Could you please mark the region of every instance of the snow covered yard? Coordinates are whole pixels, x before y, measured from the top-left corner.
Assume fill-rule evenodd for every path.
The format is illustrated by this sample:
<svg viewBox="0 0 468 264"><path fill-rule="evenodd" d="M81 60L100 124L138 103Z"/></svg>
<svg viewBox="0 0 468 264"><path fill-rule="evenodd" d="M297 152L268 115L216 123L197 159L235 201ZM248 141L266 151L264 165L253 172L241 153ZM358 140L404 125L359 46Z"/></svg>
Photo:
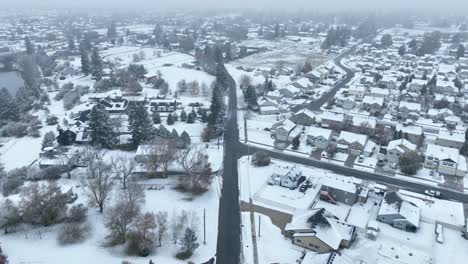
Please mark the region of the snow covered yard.
<svg viewBox="0 0 468 264"><path fill-rule="evenodd" d="M11 263L45 263L49 264L62 263L65 258L68 263L119 263L123 260L128 260L135 264L147 264L150 258L156 263L187 263L187 261L180 261L174 258L180 245L173 245L169 234L164 241L163 246L155 249L155 253L147 257L129 257L125 255L123 247L119 246L113 248L103 247L104 239L108 232L104 224L104 218L95 209L90 208L87 222L91 225L90 237L82 243L73 245L63 246L57 242L57 236L60 225L30 229L24 232L20 230L15 233L7 235L0 235L0 241L3 249L9 253ZM198 219L197 226L198 241L200 246L190 260L200 263L207 260L214 256L216 248L219 195L220 189L217 177L207 192L199 196L193 196L189 193L184 193L174 189L176 179L164 179L148 180L147 183L153 184L157 183L164 187L159 190L145 190L146 200L142 207L142 212L154 212L163 211L167 212L170 218L174 212L180 212L184 210L196 214ZM63 179L58 182L64 192L72 187L79 198L74 204L81 203L86 204L88 199L78 181L74 179L70 180ZM206 210L206 246L203 242L203 210ZM17 194L16 197L11 197L14 201L18 199ZM114 201L108 201L110 205Z"/></svg>

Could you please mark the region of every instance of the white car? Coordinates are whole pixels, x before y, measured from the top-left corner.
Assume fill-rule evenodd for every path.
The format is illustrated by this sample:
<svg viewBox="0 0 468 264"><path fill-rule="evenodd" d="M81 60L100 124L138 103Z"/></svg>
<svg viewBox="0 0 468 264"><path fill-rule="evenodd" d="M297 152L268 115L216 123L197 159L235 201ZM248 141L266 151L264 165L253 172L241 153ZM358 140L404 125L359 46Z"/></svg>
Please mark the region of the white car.
<svg viewBox="0 0 468 264"><path fill-rule="evenodd" d="M425 193L427 195L434 197L440 197L441 194L440 191L429 190L425 190L424 194Z"/></svg>

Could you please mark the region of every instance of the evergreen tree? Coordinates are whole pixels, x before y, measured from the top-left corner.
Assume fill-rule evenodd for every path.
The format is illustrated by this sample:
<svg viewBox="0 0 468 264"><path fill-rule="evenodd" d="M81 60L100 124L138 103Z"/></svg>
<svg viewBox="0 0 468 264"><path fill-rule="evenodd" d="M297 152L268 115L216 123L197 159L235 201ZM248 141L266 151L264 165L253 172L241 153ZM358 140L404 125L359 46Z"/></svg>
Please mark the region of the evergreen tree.
<svg viewBox="0 0 468 264"><path fill-rule="evenodd" d="M53 147L56 139L56 137L53 131L47 132L44 136L42 143L42 149L49 147Z"/></svg>
<svg viewBox="0 0 468 264"><path fill-rule="evenodd" d="M191 143L191 139L189 135L186 131L183 131L182 135L181 133L182 148L187 148L189 147Z"/></svg>
<svg viewBox="0 0 468 264"><path fill-rule="evenodd" d="M90 113L89 121L89 125L91 141L91 145L98 146L104 148L110 148L114 145L116 141L115 134L113 130L113 126L111 122L110 118L107 112L104 107L105 106L99 105L95 105L92 109Z"/></svg>
<svg viewBox="0 0 468 264"><path fill-rule="evenodd" d="M152 120L154 124L159 124L161 123L161 119L160 114L156 109L152 112Z"/></svg>
<svg viewBox="0 0 468 264"><path fill-rule="evenodd" d="M384 47L388 47L392 45L393 43L392 36L390 34L386 34L381 37L381 45Z"/></svg>
<svg viewBox="0 0 468 264"><path fill-rule="evenodd" d="M173 112L172 114L174 122L176 122L180 119L179 118L176 112Z"/></svg>
<svg viewBox="0 0 468 264"><path fill-rule="evenodd" d="M398 54L401 56L404 56L406 53L406 47L405 45L401 45L398 50Z"/></svg>
<svg viewBox="0 0 468 264"><path fill-rule="evenodd" d="M35 50L34 46L31 41L29 37L28 36L25 38L25 42L26 52L29 56L30 55L34 54Z"/></svg>
<svg viewBox="0 0 468 264"><path fill-rule="evenodd" d="M96 48L94 48L92 54L91 59L91 63L93 72L93 76L95 76L99 81L102 77L103 71L103 67L102 60L99 54L99 50Z"/></svg>
<svg viewBox="0 0 468 264"><path fill-rule="evenodd" d="M81 61L81 67L83 74L88 75L91 73L91 69L90 64L88 53L84 48L82 48L80 49Z"/></svg>
<svg viewBox="0 0 468 264"><path fill-rule="evenodd" d="M222 109L222 93L220 85L216 82L213 88L211 101L210 110L210 114L208 118L208 124L211 126L216 126L219 122L220 117Z"/></svg>
<svg viewBox="0 0 468 264"><path fill-rule="evenodd" d="M132 136L132 141L135 146L137 146L142 142L151 138L154 134L154 129L149 117L148 113L144 105L140 104L135 104L130 107L129 114L129 128L131 132Z"/></svg>
<svg viewBox="0 0 468 264"><path fill-rule="evenodd" d="M181 245L181 251L184 252L188 253L192 253L199 247L199 243L197 242L198 238L195 232L195 231L190 228L186 228L183 238L182 238L180 243Z"/></svg>
<svg viewBox="0 0 468 264"><path fill-rule="evenodd" d="M182 110L180 115L180 119L182 122L186 122L187 118L187 112L186 114L185 110Z"/></svg>
<svg viewBox="0 0 468 264"><path fill-rule="evenodd" d="M18 121L19 119L19 111L18 106L16 102L12 97L8 90L4 87L0 90L0 120L9 120Z"/></svg>
<svg viewBox="0 0 468 264"><path fill-rule="evenodd" d="M465 46L462 44L461 43L458 47L457 52L457 59L458 59L465 56Z"/></svg>
<svg viewBox="0 0 468 264"><path fill-rule="evenodd" d="M168 117L167 118L167 125L173 125L174 123L174 119L172 113L169 113Z"/></svg>
<svg viewBox="0 0 468 264"><path fill-rule="evenodd" d="M206 111L202 111L201 114L201 120L204 124L205 123L208 121L208 115Z"/></svg>
<svg viewBox="0 0 468 264"><path fill-rule="evenodd" d="M295 137L292 141L292 148L293 150L297 150L299 148L300 144L300 142L299 137Z"/></svg>
<svg viewBox="0 0 468 264"><path fill-rule="evenodd" d="M164 138L168 138L170 136L170 132L169 131L165 126L161 124L159 127L158 131L157 132L157 136Z"/></svg>
<svg viewBox="0 0 468 264"><path fill-rule="evenodd" d="M258 106L257 95L255 88L253 85L249 85L244 91L244 100L247 105L248 108L250 109L254 109Z"/></svg>
<svg viewBox="0 0 468 264"><path fill-rule="evenodd" d="M116 38L117 37L117 33L116 26L114 22L112 22L109 26L107 30L107 37L110 39Z"/></svg>
<svg viewBox="0 0 468 264"><path fill-rule="evenodd" d="M68 39L68 49L71 50L75 50L76 46L75 48L75 42L73 38L73 36L70 36Z"/></svg>
<svg viewBox="0 0 468 264"><path fill-rule="evenodd" d="M196 115L192 112L188 114L187 121L185 121L189 124L191 124L195 122L195 119Z"/></svg>

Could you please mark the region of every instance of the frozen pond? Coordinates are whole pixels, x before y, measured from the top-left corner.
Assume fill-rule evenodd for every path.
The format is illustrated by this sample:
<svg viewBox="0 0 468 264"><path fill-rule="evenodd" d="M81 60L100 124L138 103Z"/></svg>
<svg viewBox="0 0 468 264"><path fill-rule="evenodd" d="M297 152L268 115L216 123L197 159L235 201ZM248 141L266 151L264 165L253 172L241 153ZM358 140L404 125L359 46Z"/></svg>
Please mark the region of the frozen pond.
<svg viewBox="0 0 468 264"><path fill-rule="evenodd" d="M5 88L9 91L11 95L15 95L17 90L21 87L24 86L24 81L18 71L10 71L8 72L0 72L0 88L6 87Z"/></svg>

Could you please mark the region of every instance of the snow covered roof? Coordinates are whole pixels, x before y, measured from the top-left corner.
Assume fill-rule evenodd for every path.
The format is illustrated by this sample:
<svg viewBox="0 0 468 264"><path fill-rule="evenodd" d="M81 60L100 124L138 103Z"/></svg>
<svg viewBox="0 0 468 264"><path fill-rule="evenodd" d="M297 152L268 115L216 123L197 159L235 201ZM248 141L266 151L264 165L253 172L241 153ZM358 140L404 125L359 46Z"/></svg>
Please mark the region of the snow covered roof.
<svg viewBox="0 0 468 264"><path fill-rule="evenodd" d="M315 137L322 137L326 139L328 139L330 138L333 131L332 130L318 127L310 127L307 131L307 135L309 135Z"/></svg>
<svg viewBox="0 0 468 264"><path fill-rule="evenodd" d="M446 160L449 161L449 160L454 162L458 164L458 169L462 170L466 170L466 160L463 156L459 154L459 150L454 148L446 147L428 143L426 148L426 152L425 153L426 157L432 157L437 159L440 161Z"/></svg>
<svg viewBox="0 0 468 264"><path fill-rule="evenodd" d="M363 146L365 145L368 138L368 136L366 135L358 134L350 132L344 131L342 131L339 136L338 141L343 140L350 144L356 142L362 145Z"/></svg>
<svg viewBox="0 0 468 264"><path fill-rule="evenodd" d="M304 212L296 213L290 223L286 225L285 230L295 232L294 236L311 236L316 237L332 248L338 250L340 245L343 240L351 241L355 231L355 227L339 221L323 208L317 208Z"/></svg>
<svg viewBox="0 0 468 264"><path fill-rule="evenodd" d="M371 96L365 96L363 99L363 103L366 104L371 104L369 105L376 104L382 106L384 102L384 98Z"/></svg>
<svg viewBox="0 0 468 264"><path fill-rule="evenodd" d="M416 227L419 227L419 222L421 213L421 209L412 203L408 202L409 201L404 200L403 196L397 192L387 192L385 195L378 213L378 215L395 215L399 214L400 215L409 222Z"/></svg>
<svg viewBox="0 0 468 264"><path fill-rule="evenodd" d="M402 153L406 152L407 150L412 151L416 151L417 147L415 144L413 144L407 140L405 139L398 139L396 140L390 141L387 148L388 150L395 149Z"/></svg>
<svg viewBox="0 0 468 264"><path fill-rule="evenodd" d="M370 128L375 128L377 124L377 121L375 117L371 117L359 115L352 115L352 120L353 126L357 126L356 127L360 126L364 124L368 124Z"/></svg>
<svg viewBox="0 0 468 264"><path fill-rule="evenodd" d="M324 111L321 115L321 119L331 120L341 122L344 120L344 114L331 112L329 111Z"/></svg>
<svg viewBox="0 0 468 264"><path fill-rule="evenodd" d="M371 88L370 92L373 94L386 95L388 95L390 91L387 89L380 88L376 87L372 87L374 88Z"/></svg>
<svg viewBox="0 0 468 264"><path fill-rule="evenodd" d="M410 125L406 126L400 123L398 123L396 127L396 131L402 131L402 133L405 133L413 135L422 135L423 133L422 128L418 126L414 126Z"/></svg>
<svg viewBox="0 0 468 264"><path fill-rule="evenodd" d="M403 108L404 107L411 111L420 111L421 109L421 104L417 103L410 102L400 101L399 105L399 109Z"/></svg>
<svg viewBox="0 0 468 264"><path fill-rule="evenodd" d="M465 132L463 131L450 131L446 129L440 129L439 132L438 139L449 140L447 141L463 142L461 143L465 142Z"/></svg>

